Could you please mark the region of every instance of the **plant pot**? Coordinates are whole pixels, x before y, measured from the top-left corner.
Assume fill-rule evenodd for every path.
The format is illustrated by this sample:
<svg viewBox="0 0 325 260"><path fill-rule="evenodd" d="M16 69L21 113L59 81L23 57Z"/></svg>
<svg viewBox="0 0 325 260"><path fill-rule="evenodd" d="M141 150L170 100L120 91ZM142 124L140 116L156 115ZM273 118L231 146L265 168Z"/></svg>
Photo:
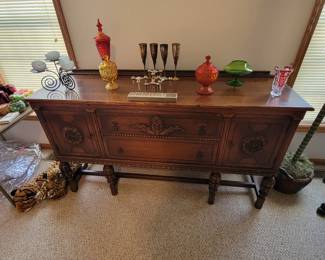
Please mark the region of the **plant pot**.
<svg viewBox="0 0 325 260"><path fill-rule="evenodd" d="M282 193L289 194L294 194L301 190L302 189L311 182L314 175L313 172L310 177L305 178L301 179L295 179L290 175L288 173L284 168L280 168L276 177L276 182L274 186L274 189Z"/></svg>

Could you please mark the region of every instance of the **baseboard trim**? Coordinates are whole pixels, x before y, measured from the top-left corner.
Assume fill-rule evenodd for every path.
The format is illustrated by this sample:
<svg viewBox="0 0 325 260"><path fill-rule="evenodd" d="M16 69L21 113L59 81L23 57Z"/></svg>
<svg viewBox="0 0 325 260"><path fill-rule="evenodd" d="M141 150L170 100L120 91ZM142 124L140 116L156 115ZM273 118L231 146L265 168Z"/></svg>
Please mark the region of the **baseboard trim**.
<svg viewBox="0 0 325 260"><path fill-rule="evenodd" d="M304 133L308 132L308 131L310 128L312 124L312 123L309 124L303 123L299 125L296 132L306 132ZM320 125L317 130L316 133L325 133L325 125L324 123Z"/></svg>
<svg viewBox="0 0 325 260"><path fill-rule="evenodd" d="M325 164L325 159L321 159L311 158L310 161L312 161L315 165L324 166Z"/></svg>

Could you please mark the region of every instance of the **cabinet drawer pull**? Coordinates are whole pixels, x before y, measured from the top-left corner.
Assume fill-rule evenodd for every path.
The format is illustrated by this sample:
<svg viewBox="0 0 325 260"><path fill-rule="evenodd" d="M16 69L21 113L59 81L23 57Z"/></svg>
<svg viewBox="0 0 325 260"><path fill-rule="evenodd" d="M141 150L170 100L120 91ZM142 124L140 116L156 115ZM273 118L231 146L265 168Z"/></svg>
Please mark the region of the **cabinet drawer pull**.
<svg viewBox="0 0 325 260"><path fill-rule="evenodd" d="M87 107L86 112L91 113L92 113L96 110L93 108L88 108Z"/></svg>
<svg viewBox="0 0 325 260"><path fill-rule="evenodd" d="M123 148L121 147L119 147L117 152L119 153L117 154L123 154L124 152Z"/></svg>
<svg viewBox="0 0 325 260"><path fill-rule="evenodd" d="M204 156L203 152L202 151L198 151L196 155L196 157L198 160L202 160Z"/></svg>
<svg viewBox="0 0 325 260"><path fill-rule="evenodd" d="M118 132L119 130L119 126L118 122L114 121L112 121L112 131L114 132Z"/></svg>
<svg viewBox="0 0 325 260"><path fill-rule="evenodd" d="M199 125L198 134L198 135L202 136L206 136L207 134L207 132L206 125L201 125L200 127Z"/></svg>

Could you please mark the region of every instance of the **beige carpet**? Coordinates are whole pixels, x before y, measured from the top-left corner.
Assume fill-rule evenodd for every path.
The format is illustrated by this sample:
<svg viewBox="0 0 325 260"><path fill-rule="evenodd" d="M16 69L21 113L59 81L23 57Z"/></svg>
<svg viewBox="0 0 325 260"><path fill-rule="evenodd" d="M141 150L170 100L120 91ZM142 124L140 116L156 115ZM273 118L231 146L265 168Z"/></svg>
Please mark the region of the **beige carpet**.
<svg viewBox="0 0 325 260"><path fill-rule="evenodd" d="M0 199L0 259L8 260L21 259L173 259L325 259L325 220L314 213L321 202L325 202L325 185L317 178L304 191L297 195L285 196L273 190L261 210L256 210L253 205L251 192L238 188L221 187L217 194L216 203L212 206L207 204L207 187L203 185L140 180L122 179L119 186L119 196L112 197L104 178L90 176L83 178L78 193L70 193L62 200L44 202L27 213L19 213L4 199Z"/></svg>

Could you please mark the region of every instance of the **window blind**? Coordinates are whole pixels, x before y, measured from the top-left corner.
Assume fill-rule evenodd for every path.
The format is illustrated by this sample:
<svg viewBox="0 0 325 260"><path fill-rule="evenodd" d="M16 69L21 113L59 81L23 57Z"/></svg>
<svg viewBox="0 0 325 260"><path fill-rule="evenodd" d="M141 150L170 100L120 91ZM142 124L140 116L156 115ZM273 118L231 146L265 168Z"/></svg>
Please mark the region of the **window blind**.
<svg viewBox="0 0 325 260"><path fill-rule="evenodd" d="M0 0L0 72L6 82L13 84L18 88L27 88L35 90L41 87L40 80L46 74L35 74L31 73L31 62L38 59L45 60L44 54L50 51L55 50L59 51L62 55L67 55L67 52L52 0ZM53 68L51 64L47 63L49 69Z"/></svg>
<svg viewBox="0 0 325 260"><path fill-rule="evenodd" d="M296 91L305 98L305 100L311 104L315 108L315 112L307 112L303 121L303 123L311 123L315 118L322 106L325 101L325 8L323 8L317 25L309 45L300 69L293 87L295 91Z"/></svg>

